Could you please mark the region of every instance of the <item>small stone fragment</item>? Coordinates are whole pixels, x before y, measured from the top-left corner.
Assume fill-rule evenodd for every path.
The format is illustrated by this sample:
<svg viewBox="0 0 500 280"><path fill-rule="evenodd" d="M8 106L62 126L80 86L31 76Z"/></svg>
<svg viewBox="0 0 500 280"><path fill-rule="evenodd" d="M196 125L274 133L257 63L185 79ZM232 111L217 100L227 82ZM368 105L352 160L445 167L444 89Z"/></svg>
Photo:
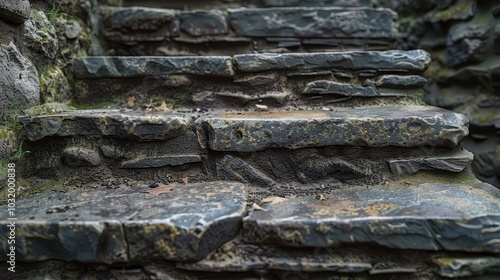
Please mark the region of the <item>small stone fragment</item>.
<svg viewBox="0 0 500 280"><path fill-rule="evenodd" d="M97 166L102 163L102 159L99 153L94 150L85 148L77 147L70 147L72 148L67 148L63 151L62 156L62 160L65 165L74 167Z"/></svg>
<svg viewBox="0 0 500 280"><path fill-rule="evenodd" d="M81 29L80 25L76 22L68 22L65 27L65 37L71 40L78 38L79 35L81 31Z"/></svg>

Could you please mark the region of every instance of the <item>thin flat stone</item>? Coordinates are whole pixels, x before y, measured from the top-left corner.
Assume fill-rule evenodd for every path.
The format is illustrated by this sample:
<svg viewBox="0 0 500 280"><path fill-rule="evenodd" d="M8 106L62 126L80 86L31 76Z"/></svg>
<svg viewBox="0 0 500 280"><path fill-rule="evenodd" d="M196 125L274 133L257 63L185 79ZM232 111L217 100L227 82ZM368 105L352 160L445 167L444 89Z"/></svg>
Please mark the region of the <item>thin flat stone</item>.
<svg viewBox="0 0 500 280"><path fill-rule="evenodd" d="M259 8L251 9L247 8L231 9L228 10L230 24L239 36L260 37L286 37L309 38L370 38L385 39L393 41L397 38L397 29L394 20L397 16L396 13L388 9L356 8L317 8L294 7L292 8Z"/></svg>
<svg viewBox="0 0 500 280"><path fill-rule="evenodd" d="M367 84L372 84L382 88L394 88L398 89L415 88L419 88L423 87L428 83L427 79L421 76L417 75L402 76L400 75L383 75L378 77L373 81L367 81Z"/></svg>
<svg viewBox="0 0 500 280"><path fill-rule="evenodd" d="M352 108L337 108L331 111L249 112L231 113L209 116L199 119L208 136L208 146L214 151L231 151L248 152L259 151L271 148L286 148L293 149L334 145L365 146L375 147L394 146L409 147L427 145L437 147L454 147L468 135L468 120L464 115L429 106L402 106L396 107L386 106L384 107Z"/></svg>
<svg viewBox="0 0 500 280"><path fill-rule="evenodd" d="M243 272L251 270L270 270L316 272L359 273L366 272L370 274L412 274L426 267L430 257L426 252L418 251L404 252L397 250L378 247L364 247L318 248L290 248L262 245L245 244L238 241L231 241L206 258L196 263L181 263L177 265L178 268L195 271L220 272Z"/></svg>
<svg viewBox="0 0 500 280"><path fill-rule="evenodd" d="M317 200L313 197L289 198L284 202L261 205L266 211L252 211L243 222L243 233L245 241L255 243L279 244L296 247L327 247L345 244L374 244L391 248L437 251L445 250L450 251L485 252L500 253L500 190L488 184L478 183L471 185L463 185L451 184L447 185L430 183L413 186L387 187L373 187L356 191L337 192L334 197L324 200Z"/></svg>
<svg viewBox="0 0 500 280"><path fill-rule="evenodd" d="M387 161L392 173L398 175L403 175L412 174L424 170L440 170L452 172L461 172L472 163L474 156L470 151L463 150L447 156L422 157L406 159L392 159Z"/></svg>
<svg viewBox="0 0 500 280"><path fill-rule="evenodd" d="M243 72L257 72L275 70L369 70L386 71L391 69L398 70L407 70L416 73L421 73L425 71L429 65L431 60L430 54L422 50L415 50L411 51L387 51L383 52L371 51L324 52L318 53L299 53L277 54L266 53L264 54L247 54L233 56L237 69Z"/></svg>
<svg viewBox="0 0 500 280"><path fill-rule="evenodd" d="M88 57L77 60L74 63L73 69L75 77L80 79L103 78L129 78L150 76L157 75L181 75L186 74L190 75L213 76L233 76L232 58L227 56L207 56L205 57Z"/></svg>
<svg viewBox="0 0 500 280"><path fill-rule="evenodd" d="M163 156L143 158L136 159L125 161L121 163L121 168L130 169L142 168L140 169L148 168L155 168L167 166L177 166L186 164L191 163L197 163L202 161L201 155L169 155L167 156Z"/></svg>
<svg viewBox="0 0 500 280"><path fill-rule="evenodd" d="M221 182L211 182L185 185L181 184L170 185L172 190L156 195L146 193L151 190L148 186L113 189L76 189L65 192L44 192L19 200L16 206L16 261L40 261L52 259L93 263L110 263L132 261L143 261L156 259L182 261L193 261L201 259L224 243L234 238L238 233L246 206L244 185L239 183ZM8 236L8 211L1 214L0 231L1 236ZM7 247L2 245L0 260L7 261Z"/></svg>
<svg viewBox="0 0 500 280"><path fill-rule="evenodd" d="M248 2L253 3L267 7L273 7L296 6L313 7L330 6L349 7L368 6L372 6L372 0L251 0Z"/></svg>
<svg viewBox="0 0 500 280"><path fill-rule="evenodd" d="M36 141L47 137L58 136L62 137L69 136L81 136L97 138L102 137L106 137L126 139L132 139L142 141L159 141L172 139L180 136L186 133L193 121L194 117L189 115L161 114L144 114L124 113L114 110L103 110L99 111L89 110L84 110L80 111L73 111L52 115L44 115L29 117L20 117L19 120L24 126L28 137L31 141Z"/></svg>
<svg viewBox="0 0 500 280"><path fill-rule="evenodd" d="M466 255L458 256L439 256L432 259L433 263L438 267L438 275L449 278L459 278L463 277L479 275L491 273L496 273L500 272L500 258L492 256L470 256Z"/></svg>
<svg viewBox="0 0 500 280"><path fill-rule="evenodd" d="M362 86L351 84L342 83L336 82L329 80L321 80L308 83L303 91L304 94L333 94L345 96L360 97L368 97L391 96L400 96L405 94L397 93L391 93L379 92L378 89L372 86Z"/></svg>
<svg viewBox="0 0 500 280"><path fill-rule="evenodd" d="M31 8L30 4L28 0L0 0L0 18L8 21L15 24L21 24L25 22L30 16Z"/></svg>

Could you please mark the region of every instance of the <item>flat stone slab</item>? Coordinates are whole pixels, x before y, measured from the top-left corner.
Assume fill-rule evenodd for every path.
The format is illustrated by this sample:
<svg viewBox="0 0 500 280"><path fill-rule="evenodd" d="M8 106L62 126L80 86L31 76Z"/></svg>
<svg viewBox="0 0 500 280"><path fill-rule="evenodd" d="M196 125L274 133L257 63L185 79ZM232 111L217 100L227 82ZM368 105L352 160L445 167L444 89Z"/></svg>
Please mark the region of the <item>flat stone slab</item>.
<svg viewBox="0 0 500 280"><path fill-rule="evenodd" d="M488 184L480 183L469 185L447 185L430 183L422 185L364 189L360 191L344 191L324 200L318 200L314 197L292 198L280 202L260 205L267 211L252 211L243 222L243 234L246 241L256 243L279 244L296 247L330 247L345 244L374 244L390 248L438 251L444 250L449 251L484 252L500 253L500 190Z"/></svg>
<svg viewBox="0 0 500 280"><path fill-rule="evenodd" d="M496 273L497 277L500 270L500 257L490 256L476 256L478 255L471 256L462 254L462 255L453 256L441 255L432 259L433 263L438 267L437 273L441 276L449 278L456 278L480 275L490 273Z"/></svg>
<svg viewBox="0 0 500 280"><path fill-rule="evenodd" d="M239 231L246 206L244 185L239 183L223 182L208 182L184 185L175 184L152 189L148 187L131 187L115 189L75 189L65 192L44 192L19 200L14 211L16 235L16 261L40 261L53 259L91 263L107 263L155 260L192 261L199 260L224 243L234 238ZM0 232L1 236L9 236L8 210L1 213ZM0 261L7 261L8 246L7 242L2 242Z"/></svg>
<svg viewBox="0 0 500 280"><path fill-rule="evenodd" d="M314 7L329 6L353 7L364 6L372 6L372 0L250 0L247 2L268 7L272 7L295 6L303 6L307 7L310 6Z"/></svg>
<svg viewBox="0 0 500 280"><path fill-rule="evenodd" d="M44 115L29 117L20 117L19 120L25 127L28 138L32 141L36 141L46 137L57 136L63 137L67 136L106 137L138 140L143 141L169 140L180 136L186 133L194 119L192 115L176 114L144 114L122 113L118 110L81 110L79 111L70 111L53 115Z"/></svg>
<svg viewBox="0 0 500 280"><path fill-rule="evenodd" d="M472 153L466 150L462 150L449 155L443 156L420 157L405 159L391 159L387 161L388 164L392 173L398 175L403 175L412 174L424 170L442 170L452 172L461 172L472 163L474 156Z"/></svg>
<svg viewBox="0 0 500 280"><path fill-rule="evenodd" d="M232 58L228 56L201 56L199 57L87 57L75 61L73 67L75 77L81 79L104 78L137 78L149 76L166 75L187 75L210 76L233 76Z"/></svg>
<svg viewBox="0 0 500 280"><path fill-rule="evenodd" d="M404 96L408 94L403 93L399 93L381 92L374 86L370 85L364 86L354 85L356 84L341 83L329 80L319 80L308 83L303 91L304 94L317 94L321 95L330 94L334 94L343 96L358 97L369 97L392 96Z"/></svg>
<svg viewBox="0 0 500 280"><path fill-rule="evenodd" d="M169 166L178 166L190 163L195 163L202 162L202 159L200 155L168 155L164 156L160 156L144 158L134 159L122 162L120 168L131 169L156 168L160 167Z"/></svg>
<svg viewBox="0 0 500 280"><path fill-rule="evenodd" d="M270 53L258 54L246 54L233 56L235 63L238 70L244 72L257 72L275 70L322 70L326 69L331 70L373 70L377 72L387 72L404 70L415 73L423 73L429 65L431 60L430 54L422 50L402 51L394 50L392 51L357 51L335 52L275 54Z"/></svg>
<svg viewBox="0 0 500 280"><path fill-rule="evenodd" d="M25 22L30 16L31 8L30 4L28 0L0 0L0 18L8 21L15 24L20 24Z"/></svg>
<svg viewBox="0 0 500 280"><path fill-rule="evenodd" d="M208 136L208 145L210 149L217 151L229 151L250 152L264 150L270 148L286 148L293 149L337 145L380 147L387 146L409 147L427 145L435 147L454 147L468 135L468 120L464 115L429 106L387 106L385 107L353 108L337 108L332 111L247 112L221 114L198 119Z"/></svg>
<svg viewBox="0 0 500 280"><path fill-rule="evenodd" d="M257 8L251 9L247 8L231 9L228 10L230 24L238 35L242 36L257 37L285 37L308 38L342 38L385 39L393 42L397 36L397 30L395 22L398 14L388 9L356 8L338 8L324 7L320 8L316 7L307 8L303 7L293 7L291 8Z"/></svg>

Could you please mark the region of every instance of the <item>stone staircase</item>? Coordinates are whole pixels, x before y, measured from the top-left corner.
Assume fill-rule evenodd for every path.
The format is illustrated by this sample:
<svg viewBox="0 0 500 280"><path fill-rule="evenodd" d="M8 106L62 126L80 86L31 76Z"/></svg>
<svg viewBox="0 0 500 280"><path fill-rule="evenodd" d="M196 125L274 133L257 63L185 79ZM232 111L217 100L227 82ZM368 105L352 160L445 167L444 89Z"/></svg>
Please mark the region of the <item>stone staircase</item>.
<svg viewBox="0 0 500 280"><path fill-rule="evenodd" d="M26 131L25 148L31 151L26 172L28 176L65 181L54 189L20 199L16 206L16 256L20 268L19 279L186 279L432 279L467 277L496 277L500 270L500 190L478 181L469 170L473 155L458 145L468 134L468 120L464 115L424 105L422 88L427 82L422 76L431 59L427 51L388 51L396 38L396 14L388 9L323 7L316 1L304 1L308 7L277 7L288 1L249 1L250 8L184 11L141 7L101 7L104 31L112 56L80 58L72 67L78 88L74 99L91 104L122 100L115 109L74 110L19 118ZM8 251L7 213L1 212L1 260L5 263ZM340 2L364 6L366 1L323 1L333 4ZM311 48L315 41L322 49Z"/></svg>

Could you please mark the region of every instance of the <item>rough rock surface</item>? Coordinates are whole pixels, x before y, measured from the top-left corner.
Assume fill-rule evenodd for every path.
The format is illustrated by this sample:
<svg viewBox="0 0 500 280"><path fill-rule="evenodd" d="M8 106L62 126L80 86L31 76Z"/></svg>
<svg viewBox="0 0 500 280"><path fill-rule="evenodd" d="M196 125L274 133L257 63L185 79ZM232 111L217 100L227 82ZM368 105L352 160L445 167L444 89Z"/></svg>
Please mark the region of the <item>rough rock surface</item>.
<svg viewBox="0 0 500 280"><path fill-rule="evenodd" d="M252 9L242 8L228 10L231 25L238 35L254 37L281 37L336 38L372 38L392 40L396 37L396 28L393 24L396 14L390 10L386 9L375 10L366 8L356 9L324 8L285 8L263 9Z"/></svg>
<svg viewBox="0 0 500 280"><path fill-rule="evenodd" d="M389 107L376 107L351 109L339 108L332 111L304 111L255 113L249 112L222 114L199 119L208 136L208 144L211 149L217 151L232 151L247 152L258 151L270 148L289 148L293 149L309 147L336 145L347 145L380 147L387 146L399 146L406 147L426 145L437 147L454 147L468 135L468 121L463 115L432 107L425 106ZM316 135L312 139L309 135Z"/></svg>
<svg viewBox="0 0 500 280"><path fill-rule="evenodd" d="M218 247L236 236L241 225L241 220L246 207L244 186L238 183L222 182L161 186L156 189L138 186L116 189L94 189L90 191L83 189L77 189L66 192L44 192L19 201L16 208L16 235L17 261L39 261L54 259L92 263L111 263L129 261L141 261L157 259L165 260L188 261L199 260ZM8 236L6 210L2 217L0 233L4 236ZM2 261L7 260L7 242L0 247ZM155 193L146 193L160 188L168 189Z"/></svg>
<svg viewBox="0 0 500 280"><path fill-rule="evenodd" d="M0 44L0 72L3 75L0 75L0 110L11 106L15 106L21 109L36 105L38 104L40 97L40 90L38 74L34 65L20 53L19 49L11 42L9 45Z"/></svg>
<svg viewBox="0 0 500 280"><path fill-rule="evenodd" d="M399 159L387 160L392 173L398 175L412 174L422 170L443 170L451 172L462 172L465 168L469 166L474 158L473 154L465 150L446 156L426 157L422 157L410 159Z"/></svg>
<svg viewBox="0 0 500 280"><path fill-rule="evenodd" d="M192 36L216 35L225 34L229 32L229 28L226 19L224 15L221 11L215 10L209 11L201 11L185 12L180 15L181 25L181 30Z"/></svg>
<svg viewBox="0 0 500 280"><path fill-rule="evenodd" d="M102 159L99 153L95 150L86 148L78 147L71 147L65 149L62 153L62 159L63 163L69 166L77 167L88 166L97 166L102 163Z"/></svg>
<svg viewBox="0 0 500 280"><path fill-rule="evenodd" d="M54 59L58 50L58 41L55 29L53 25L49 21L46 16L44 12L32 9L30 19L26 21L24 34L25 40L25 45L29 48L36 53L41 53L45 57L49 59Z"/></svg>
<svg viewBox="0 0 500 280"><path fill-rule="evenodd" d="M186 164L191 163L197 163L202 161L201 156L199 155L170 155L166 156L160 156L144 158L136 159L125 161L121 163L121 168L133 169L134 168L154 168L166 166L177 166Z"/></svg>
<svg viewBox="0 0 500 280"><path fill-rule="evenodd" d="M325 247L356 243L370 243L392 248L427 250L436 251L441 250L479 252L500 252L499 235L500 191L491 185L480 183L472 185L446 185L429 183L421 185L391 188L375 187L363 190L340 192L330 199L318 200L313 197L291 198L280 203L272 203L262 206L266 211L253 210L243 223L245 241L257 243L280 244L297 247Z"/></svg>
<svg viewBox="0 0 500 280"><path fill-rule="evenodd" d="M215 56L213 57L89 57L78 60L74 63L74 73L76 77L81 79L96 78L125 78L140 77L156 75L164 75L185 74L209 76L233 76L232 61L231 57L221 56Z"/></svg>
<svg viewBox="0 0 500 280"><path fill-rule="evenodd" d="M408 72L421 73L429 66L431 60L430 54L425 51L419 50L405 52L401 51L371 52L373 51L361 52L354 51L350 52L335 52L288 54L258 54L236 55L234 58L237 68L243 72L256 72L274 70L287 70L291 69L300 70L346 69L351 70L375 70L380 72L402 70L407 70Z"/></svg>
<svg viewBox="0 0 500 280"><path fill-rule="evenodd" d="M366 81L367 85L371 85L373 84L381 88L394 88L398 89L415 88L419 88L423 87L428 83L427 79L421 76L415 75L404 76L400 75L383 75L372 81Z"/></svg>
<svg viewBox="0 0 500 280"><path fill-rule="evenodd" d="M15 24L20 24L24 22L29 18L31 5L28 0L18 0L14 1L10 0L0 0L0 18L6 20Z"/></svg>
<svg viewBox="0 0 500 280"><path fill-rule="evenodd" d="M175 138L185 133L189 128L193 120L193 116L185 115L153 114L140 115L121 113L117 110L82 110L84 111L69 112L53 115L29 117L20 118L20 122L24 125L29 139L33 141L52 136L81 136L98 138L103 137L133 139L141 141L164 140Z"/></svg>

